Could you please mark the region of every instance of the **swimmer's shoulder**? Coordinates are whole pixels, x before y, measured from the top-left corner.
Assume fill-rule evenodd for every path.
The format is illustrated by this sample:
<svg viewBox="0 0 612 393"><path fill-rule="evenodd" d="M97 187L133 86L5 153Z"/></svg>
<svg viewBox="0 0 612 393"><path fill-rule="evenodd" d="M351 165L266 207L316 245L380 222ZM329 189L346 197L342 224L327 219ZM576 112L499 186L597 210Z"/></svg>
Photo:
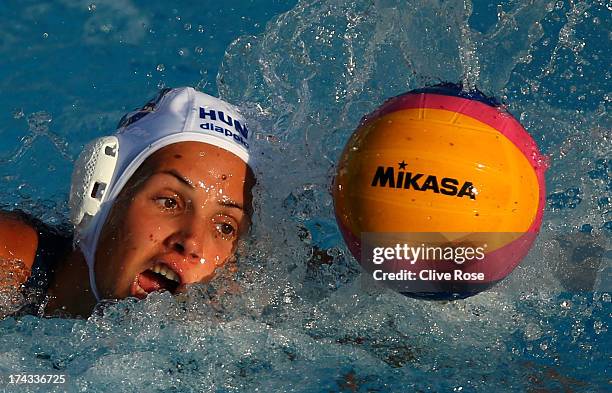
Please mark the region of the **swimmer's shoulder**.
<svg viewBox="0 0 612 393"><path fill-rule="evenodd" d="M22 261L30 270L34 261L38 245L38 234L36 228L32 225L24 214L20 212L10 212L0 211L0 258L7 260L13 260L17 259Z"/></svg>

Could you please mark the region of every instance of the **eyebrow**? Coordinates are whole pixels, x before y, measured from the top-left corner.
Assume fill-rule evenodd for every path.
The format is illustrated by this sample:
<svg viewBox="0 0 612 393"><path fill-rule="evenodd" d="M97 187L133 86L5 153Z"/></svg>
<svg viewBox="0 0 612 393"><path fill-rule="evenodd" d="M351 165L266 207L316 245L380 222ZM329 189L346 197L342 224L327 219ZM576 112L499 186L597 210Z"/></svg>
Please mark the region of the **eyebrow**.
<svg viewBox="0 0 612 393"><path fill-rule="evenodd" d="M195 189L195 186L193 184L190 180L183 176L175 170L165 170L157 173L167 174L172 176L176 178L177 180L186 185L192 189Z"/></svg>
<svg viewBox="0 0 612 393"><path fill-rule="evenodd" d="M219 205L226 207L233 208L238 208L236 209L244 210L244 209L243 205L233 201L229 200L220 200L219 203Z"/></svg>
<svg viewBox="0 0 612 393"><path fill-rule="evenodd" d="M157 173L167 174L172 176L182 183L186 185L192 189L195 189L195 187L191 181L187 178L183 176L177 171L172 169L173 170L166 170ZM234 208L241 210L245 210L244 209L243 205L234 201L230 200L221 200L217 203L223 207Z"/></svg>

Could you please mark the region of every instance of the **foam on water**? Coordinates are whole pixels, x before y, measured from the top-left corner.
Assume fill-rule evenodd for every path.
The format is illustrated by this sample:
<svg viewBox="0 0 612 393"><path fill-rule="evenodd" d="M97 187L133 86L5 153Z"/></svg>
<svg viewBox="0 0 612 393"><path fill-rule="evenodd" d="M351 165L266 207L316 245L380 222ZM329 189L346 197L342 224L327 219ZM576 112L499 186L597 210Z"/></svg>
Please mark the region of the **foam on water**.
<svg viewBox="0 0 612 393"><path fill-rule="evenodd" d="M611 60L601 37L610 38L605 22L609 11L601 4L507 1L492 10L486 2L362 0L352 1L327 0L314 2L305 1L270 22L262 35L238 37L227 49L216 81L220 96L243 107L257 138L258 178L253 234L241 246L237 273L225 273L235 280L218 280L177 297L157 293L140 302L128 300L106 306L86 321L25 317L0 321L0 372L65 373L68 382L55 391L312 391L602 391L607 385L606 365L610 344L610 232L611 152L609 108L610 75L592 70ZM428 302L410 299L371 284L343 244L333 217L333 206L329 190L338 156L361 116L373 110L388 97L440 80L461 81L505 100L551 160L547 181L548 204L540 237L521 267L494 290L456 302Z"/></svg>

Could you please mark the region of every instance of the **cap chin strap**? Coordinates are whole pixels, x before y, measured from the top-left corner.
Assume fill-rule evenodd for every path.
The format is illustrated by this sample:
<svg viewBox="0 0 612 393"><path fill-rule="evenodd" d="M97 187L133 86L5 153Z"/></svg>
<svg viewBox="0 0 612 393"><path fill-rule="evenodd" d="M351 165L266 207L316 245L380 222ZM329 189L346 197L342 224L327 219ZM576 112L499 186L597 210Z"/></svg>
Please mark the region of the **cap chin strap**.
<svg viewBox="0 0 612 393"><path fill-rule="evenodd" d="M90 287L93 294L97 301L103 300L97 287L95 273L95 256L98 243L102 228L105 222L112 204L111 202L104 202L101 205L96 217L89 222L76 236L78 236L76 244L80 249L84 257L88 267L88 271Z"/></svg>
<svg viewBox="0 0 612 393"><path fill-rule="evenodd" d="M91 290L97 302L100 302L102 299L98 291L95 278L95 272L93 267L88 268L89 274L89 278Z"/></svg>

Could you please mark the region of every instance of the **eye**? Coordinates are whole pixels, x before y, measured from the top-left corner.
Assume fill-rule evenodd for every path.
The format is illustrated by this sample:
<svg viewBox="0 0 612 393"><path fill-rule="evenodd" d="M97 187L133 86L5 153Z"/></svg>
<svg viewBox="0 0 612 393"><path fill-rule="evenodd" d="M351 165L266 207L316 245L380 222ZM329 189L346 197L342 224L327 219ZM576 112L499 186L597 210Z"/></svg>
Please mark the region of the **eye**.
<svg viewBox="0 0 612 393"><path fill-rule="evenodd" d="M217 230L223 235L227 237L231 237L234 236L235 232L236 232L235 227L228 223L220 223L218 224L217 225Z"/></svg>
<svg viewBox="0 0 612 393"><path fill-rule="evenodd" d="M159 207L165 210L174 210L178 208L179 204L176 198L170 197L158 197L154 199L154 201Z"/></svg>

